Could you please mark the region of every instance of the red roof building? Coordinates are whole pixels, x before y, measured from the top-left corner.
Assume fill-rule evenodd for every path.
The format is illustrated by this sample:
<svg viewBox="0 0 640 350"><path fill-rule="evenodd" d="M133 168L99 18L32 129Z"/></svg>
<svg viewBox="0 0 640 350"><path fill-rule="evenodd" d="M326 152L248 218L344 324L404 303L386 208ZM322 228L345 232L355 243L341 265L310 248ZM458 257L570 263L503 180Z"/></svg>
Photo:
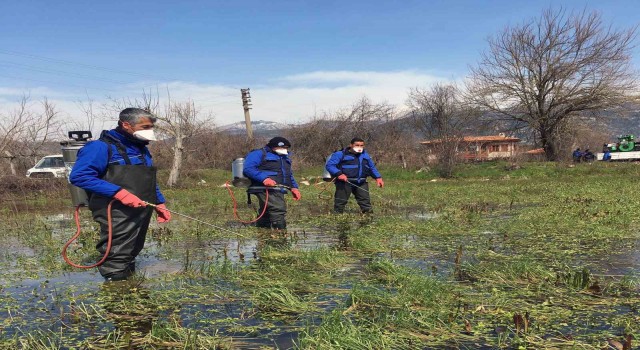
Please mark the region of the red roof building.
<svg viewBox="0 0 640 350"><path fill-rule="evenodd" d="M517 151L517 144L521 140L519 138L506 136L502 133L494 136L466 136L458 140L454 140L457 154L466 161L479 161L509 158L515 156ZM431 162L437 160L438 147L444 142L440 139L434 139L421 142L427 149L428 158Z"/></svg>

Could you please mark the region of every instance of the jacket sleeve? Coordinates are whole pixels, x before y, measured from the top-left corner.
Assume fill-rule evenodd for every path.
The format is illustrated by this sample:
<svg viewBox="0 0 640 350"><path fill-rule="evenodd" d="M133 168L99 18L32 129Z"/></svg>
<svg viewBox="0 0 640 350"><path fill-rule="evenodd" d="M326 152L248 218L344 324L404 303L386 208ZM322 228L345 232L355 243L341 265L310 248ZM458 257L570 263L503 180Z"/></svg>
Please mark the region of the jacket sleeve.
<svg viewBox="0 0 640 350"><path fill-rule="evenodd" d="M156 185L157 203L155 204L162 204L166 202L166 200L160 190L159 186L157 185Z"/></svg>
<svg viewBox="0 0 640 350"><path fill-rule="evenodd" d="M375 179L382 178L382 176L378 170L377 169L373 161L370 156L366 159L369 164L370 170L373 178Z"/></svg>
<svg viewBox="0 0 640 350"><path fill-rule="evenodd" d="M342 174L342 172L338 167L343 155L343 151L336 151L338 152L334 152L326 163L325 167L328 172L334 177L336 177Z"/></svg>
<svg viewBox="0 0 640 350"><path fill-rule="evenodd" d="M158 184L156 184L156 192L157 202L154 204L162 204L166 202L166 200L162 193ZM150 153L147 148L145 154L146 152L147 163L149 166L153 166L153 161Z"/></svg>
<svg viewBox="0 0 640 350"><path fill-rule="evenodd" d="M243 174L248 178L254 181L262 182L269 176L265 173L257 168L261 165L262 157L262 150L254 150L247 155L244 164L243 170Z"/></svg>
<svg viewBox="0 0 640 350"><path fill-rule="evenodd" d="M293 188L299 188L299 186L294 177L293 172L291 172L291 176L290 177L291 183Z"/></svg>
<svg viewBox="0 0 640 350"><path fill-rule="evenodd" d="M99 178L106 172L108 164L108 145L100 141L92 141L79 150L76 161L69 177L69 181L74 185L90 192L107 197L112 197L122 188Z"/></svg>

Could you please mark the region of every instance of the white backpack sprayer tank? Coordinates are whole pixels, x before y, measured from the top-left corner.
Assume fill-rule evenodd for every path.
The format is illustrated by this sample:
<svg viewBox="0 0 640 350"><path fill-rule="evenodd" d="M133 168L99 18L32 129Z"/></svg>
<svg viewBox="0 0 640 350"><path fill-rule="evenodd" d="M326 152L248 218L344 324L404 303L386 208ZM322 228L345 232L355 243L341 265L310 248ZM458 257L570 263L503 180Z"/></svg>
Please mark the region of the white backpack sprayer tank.
<svg viewBox="0 0 640 350"><path fill-rule="evenodd" d="M232 185L235 187L249 187L251 184L251 180L245 177L243 173L244 163L245 158L236 158L232 163Z"/></svg>
<svg viewBox="0 0 640 350"><path fill-rule="evenodd" d="M323 181L327 182L331 182L333 179L330 173L326 168L326 164L329 160L331 157L331 155L327 156L324 169L322 176Z"/></svg>
<svg viewBox="0 0 640 350"><path fill-rule="evenodd" d="M92 137L92 133L89 131L69 131L68 136L71 140L62 141L61 144L63 160L67 169L66 174L68 181L71 170L77 159L77 153ZM88 196L86 191L69 183L68 184L74 208L75 207L80 206L88 206Z"/></svg>

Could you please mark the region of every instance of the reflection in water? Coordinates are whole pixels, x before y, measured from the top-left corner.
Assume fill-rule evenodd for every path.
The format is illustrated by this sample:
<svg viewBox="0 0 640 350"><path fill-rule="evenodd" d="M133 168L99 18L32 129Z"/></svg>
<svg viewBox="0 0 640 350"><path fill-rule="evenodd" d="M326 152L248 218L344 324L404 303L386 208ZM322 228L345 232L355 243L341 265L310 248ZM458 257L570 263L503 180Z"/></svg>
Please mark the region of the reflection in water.
<svg viewBox="0 0 640 350"><path fill-rule="evenodd" d="M157 305L151 300L149 290L141 286L141 282L134 279L130 279L126 281L112 282L105 282L101 287L98 294L97 302L105 311L105 317L115 325L117 331L121 332L126 338L137 339L142 338L151 332L153 322L158 318Z"/></svg>

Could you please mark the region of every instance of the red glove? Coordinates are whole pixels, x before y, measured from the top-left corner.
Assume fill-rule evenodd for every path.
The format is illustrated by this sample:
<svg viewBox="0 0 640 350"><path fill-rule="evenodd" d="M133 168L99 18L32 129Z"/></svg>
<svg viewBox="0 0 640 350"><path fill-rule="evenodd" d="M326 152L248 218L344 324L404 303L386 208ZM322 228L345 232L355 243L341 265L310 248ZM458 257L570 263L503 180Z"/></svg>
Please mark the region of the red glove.
<svg viewBox="0 0 640 350"><path fill-rule="evenodd" d="M376 179L377 186L381 188L384 187L384 183L382 179L383 178L380 178Z"/></svg>
<svg viewBox="0 0 640 350"><path fill-rule="evenodd" d="M113 198L119 201L123 204L127 206L135 208L140 207L145 207L147 204L138 197L125 189L121 189L115 194Z"/></svg>
<svg viewBox="0 0 640 350"><path fill-rule="evenodd" d="M165 203L156 205L155 209L157 216L157 221L160 223L165 223L171 220L171 214L167 209Z"/></svg>
<svg viewBox="0 0 640 350"><path fill-rule="evenodd" d="M301 192L296 188L292 188L291 191L293 198L293 199L297 201L301 199Z"/></svg>
<svg viewBox="0 0 640 350"><path fill-rule="evenodd" d="M268 178L263 181L263 184L268 187L272 187L277 185L276 181L272 179Z"/></svg>
<svg viewBox="0 0 640 350"><path fill-rule="evenodd" d="M341 181L348 182L348 177L344 174L342 174L337 177L337 180Z"/></svg>

